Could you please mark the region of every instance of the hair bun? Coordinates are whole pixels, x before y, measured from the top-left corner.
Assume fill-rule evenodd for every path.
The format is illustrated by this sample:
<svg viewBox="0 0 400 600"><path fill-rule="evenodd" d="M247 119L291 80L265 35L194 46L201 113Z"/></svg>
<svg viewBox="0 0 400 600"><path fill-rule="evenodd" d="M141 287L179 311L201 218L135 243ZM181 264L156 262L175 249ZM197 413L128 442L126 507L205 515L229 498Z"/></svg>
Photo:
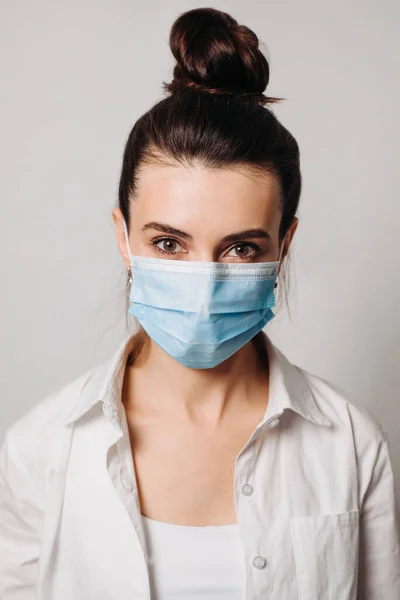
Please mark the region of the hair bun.
<svg viewBox="0 0 400 600"><path fill-rule="evenodd" d="M227 93L254 96L262 104L279 100L266 97L263 93L269 83L269 68L268 61L259 48L259 41L255 33L247 27L240 25L229 14L210 8L202 8L188 11L179 16L172 26L170 36L170 48L177 62L173 72L173 81L163 87L171 93L193 88L211 93Z"/></svg>

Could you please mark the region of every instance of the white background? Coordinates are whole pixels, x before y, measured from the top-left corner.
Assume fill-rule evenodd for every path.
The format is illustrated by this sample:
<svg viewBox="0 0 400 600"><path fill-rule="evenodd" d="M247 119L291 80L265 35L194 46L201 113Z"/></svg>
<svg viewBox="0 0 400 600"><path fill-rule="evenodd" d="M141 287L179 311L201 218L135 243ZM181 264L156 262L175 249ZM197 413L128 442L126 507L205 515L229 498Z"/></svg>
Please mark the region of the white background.
<svg viewBox="0 0 400 600"><path fill-rule="evenodd" d="M115 243L111 215L116 199L124 143L136 119L162 96L161 83L170 80L173 62L167 45L170 26L179 13L199 5L191 1L71 0L62 3L40 0L1 4L0 11L1 68L0 123L1 136L0 309L0 441L7 427L39 400L115 352L124 334L124 272ZM294 362L339 385L376 415L388 433L397 483L400 488L400 355L399 214L399 141L400 3L395 0L338 0L329 3L318 0L249 0L212 3L255 31L267 46L271 63L271 83L267 93L288 99L275 112L296 137L301 147L304 183L298 231L293 251L291 321L284 307L270 327L271 338Z"/></svg>

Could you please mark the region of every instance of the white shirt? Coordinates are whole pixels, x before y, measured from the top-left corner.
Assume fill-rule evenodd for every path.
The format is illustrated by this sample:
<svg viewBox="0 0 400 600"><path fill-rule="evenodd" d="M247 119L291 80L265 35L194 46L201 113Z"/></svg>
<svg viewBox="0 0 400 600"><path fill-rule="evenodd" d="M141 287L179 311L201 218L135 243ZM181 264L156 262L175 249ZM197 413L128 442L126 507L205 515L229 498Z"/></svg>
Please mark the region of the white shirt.
<svg viewBox="0 0 400 600"><path fill-rule="evenodd" d="M295 367L268 341L267 346L270 368L270 390L266 413L236 458L234 487L236 515L243 548L246 577L245 600L400 600L400 564L398 535L395 520L393 478L387 442L381 427L364 408L351 402L326 382ZM8 429L0 457L0 600L151 600L149 561L121 392L125 367L132 343L129 339L108 364L94 369L59 392L43 400Z"/></svg>
<svg viewBox="0 0 400 600"><path fill-rule="evenodd" d="M149 571L152 596L155 600L245 600L246 564L238 524L215 526L185 526L161 522L142 516L149 559Z"/></svg>

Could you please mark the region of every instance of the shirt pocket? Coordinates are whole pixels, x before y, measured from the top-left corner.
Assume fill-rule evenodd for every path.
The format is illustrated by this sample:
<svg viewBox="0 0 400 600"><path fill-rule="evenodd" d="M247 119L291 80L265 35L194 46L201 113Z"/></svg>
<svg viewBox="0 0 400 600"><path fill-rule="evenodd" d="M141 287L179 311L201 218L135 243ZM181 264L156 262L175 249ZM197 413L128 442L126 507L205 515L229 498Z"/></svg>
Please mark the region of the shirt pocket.
<svg viewBox="0 0 400 600"><path fill-rule="evenodd" d="M291 517L291 531L296 567L299 600L356 600L357 591L359 533L359 510L350 512L313 516Z"/></svg>

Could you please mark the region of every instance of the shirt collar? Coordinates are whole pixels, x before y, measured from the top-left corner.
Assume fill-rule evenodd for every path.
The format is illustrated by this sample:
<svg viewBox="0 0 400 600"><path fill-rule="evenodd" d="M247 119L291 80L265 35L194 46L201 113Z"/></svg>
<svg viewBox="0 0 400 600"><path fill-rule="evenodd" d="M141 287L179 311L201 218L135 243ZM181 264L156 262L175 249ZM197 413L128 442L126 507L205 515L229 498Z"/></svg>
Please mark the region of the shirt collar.
<svg viewBox="0 0 400 600"><path fill-rule="evenodd" d="M304 373L287 359L272 343L264 332L262 332L265 349L268 353L269 371L269 400L263 419L259 425L261 426L274 416L278 416L286 410L292 410L304 418L318 425L330 426L331 422L321 411L314 397ZM70 424L76 421L88 412L93 406L99 402L111 405L119 413L121 406L121 396L124 374L128 357L134 346L134 336L127 337L112 359L103 365L92 370L82 389L78 400L73 406L66 419L64 424Z"/></svg>
<svg viewBox="0 0 400 600"><path fill-rule="evenodd" d="M330 426L332 425L331 421L324 415L317 403L305 374L301 369L290 362L283 353L278 350L264 333L263 337L266 350L268 354L269 374L269 399L267 407L262 423L271 419L272 416L278 416L286 410L290 410L295 412L305 419L317 425Z"/></svg>
<svg viewBox="0 0 400 600"><path fill-rule="evenodd" d="M134 346L134 336L130 335L123 342L114 356L104 364L97 367L90 371L87 379L82 389L78 400L73 406L67 416L65 424L70 424L76 421L86 414L93 406L100 402L113 406L118 412L121 405L121 398L124 375L128 358Z"/></svg>

